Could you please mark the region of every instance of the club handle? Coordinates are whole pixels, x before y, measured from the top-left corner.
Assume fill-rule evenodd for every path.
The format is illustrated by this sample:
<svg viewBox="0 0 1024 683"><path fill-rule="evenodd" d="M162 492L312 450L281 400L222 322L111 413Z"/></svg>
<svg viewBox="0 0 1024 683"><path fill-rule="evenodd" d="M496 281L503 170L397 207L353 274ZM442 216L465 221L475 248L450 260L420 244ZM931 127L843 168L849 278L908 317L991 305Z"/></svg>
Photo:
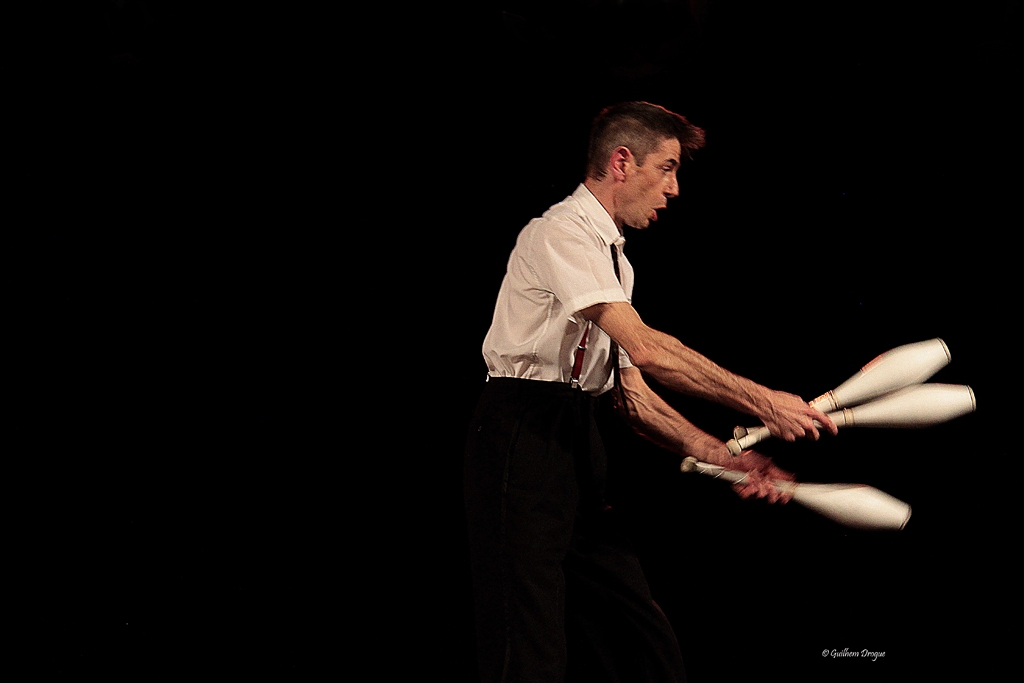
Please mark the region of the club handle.
<svg viewBox="0 0 1024 683"><path fill-rule="evenodd" d="M731 455L736 456L760 442L770 437L770 432L766 426L748 428L738 427L734 430L734 438L728 441L726 445ZM837 408L838 404L832 391L829 391L810 402L811 406L824 412L829 413ZM822 427L821 423L815 422L816 427Z"/></svg>
<svg viewBox="0 0 1024 683"><path fill-rule="evenodd" d="M739 483L747 478L747 473L739 470L729 469L721 466L699 461L695 458L688 456L683 461L680 466L681 471L685 473L696 472L715 478L724 480L730 483ZM783 480L771 480L772 484L781 491L788 492L793 492L798 484Z"/></svg>
<svg viewBox="0 0 1024 683"><path fill-rule="evenodd" d="M740 455L743 451L768 438L771 434L766 426L750 428L739 428L744 434L729 440L726 445L731 455L736 456Z"/></svg>
<svg viewBox="0 0 1024 683"><path fill-rule="evenodd" d="M758 443L765 440L770 437L770 432L768 428L764 426L759 427L745 428L739 427L734 433L734 438L725 443L729 451L732 456L738 456L744 451L749 449ZM815 419L814 423L815 427L820 429L825 427ZM835 420L836 414L831 413L827 415Z"/></svg>

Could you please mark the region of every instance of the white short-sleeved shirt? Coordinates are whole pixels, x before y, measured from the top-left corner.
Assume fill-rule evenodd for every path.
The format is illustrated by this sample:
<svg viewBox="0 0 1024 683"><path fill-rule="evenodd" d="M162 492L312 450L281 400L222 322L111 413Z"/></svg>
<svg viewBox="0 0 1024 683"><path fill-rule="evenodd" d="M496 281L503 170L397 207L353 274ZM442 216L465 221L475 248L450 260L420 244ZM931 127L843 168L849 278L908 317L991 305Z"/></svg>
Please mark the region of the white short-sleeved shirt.
<svg viewBox="0 0 1024 683"><path fill-rule="evenodd" d="M582 183L571 195L532 221L522 230L512 251L498 296L491 326L484 340L483 353L490 376L522 378L566 383L570 381L577 347L588 327L587 321L576 315L578 311L599 303L630 302L633 285L633 269L622 253L625 240L605 209ZM591 325L580 380L584 391L599 394L612 388L611 339L595 325ZM618 250L621 282L616 277L611 252L611 246ZM628 355L620 349L621 367L629 365Z"/></svg>

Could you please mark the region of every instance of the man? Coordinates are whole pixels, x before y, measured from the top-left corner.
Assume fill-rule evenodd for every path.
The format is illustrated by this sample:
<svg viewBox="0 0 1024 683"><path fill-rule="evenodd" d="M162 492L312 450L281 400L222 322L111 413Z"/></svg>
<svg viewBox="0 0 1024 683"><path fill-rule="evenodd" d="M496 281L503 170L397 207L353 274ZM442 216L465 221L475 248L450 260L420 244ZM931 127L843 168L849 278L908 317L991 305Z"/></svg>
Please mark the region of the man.
<svg viewBox="0 0 1024 683"><path fill-rule="evenodd" d="M483 351L489 374L470 428L466 444L465 491L473 574L480 681L684 681L681 653L669 623L654 603L637 560L604 498L605 453L597 423L597 396L614 396L619 413L639 432L673 452L750 473L736 488L741 495L781 500L767 479L793 477L752 450L733 458L722 442L691 424L646 384L645 373L669 389L713 401L760 419L777 439L818 438L815 419L835 435L835 423L798 396L773 390L729 372L672 337L646 326L630 303L634 271L622 252L625 226L645 230L678 192L677 169L704 141L704 133L681 116L656 105L636 101L605 109L592 124L585 181L567 198L524 227L511 254Z"/></svg>

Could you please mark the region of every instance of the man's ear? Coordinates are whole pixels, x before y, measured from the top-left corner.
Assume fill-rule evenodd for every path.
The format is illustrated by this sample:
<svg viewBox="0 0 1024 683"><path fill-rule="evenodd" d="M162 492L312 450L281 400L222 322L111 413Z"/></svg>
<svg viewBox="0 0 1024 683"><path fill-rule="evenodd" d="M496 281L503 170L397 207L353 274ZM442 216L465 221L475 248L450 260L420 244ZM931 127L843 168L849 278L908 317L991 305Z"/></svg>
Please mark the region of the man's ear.
<svg viewBox="0 0 1024 683"><path fill-rule="evenodd" d="M609 160L609 169L614 180L623 181L626 179L626 168L630 165L635 165L635 160L633 155L627 147L623 146L618 146L612 153Z"/></svg>

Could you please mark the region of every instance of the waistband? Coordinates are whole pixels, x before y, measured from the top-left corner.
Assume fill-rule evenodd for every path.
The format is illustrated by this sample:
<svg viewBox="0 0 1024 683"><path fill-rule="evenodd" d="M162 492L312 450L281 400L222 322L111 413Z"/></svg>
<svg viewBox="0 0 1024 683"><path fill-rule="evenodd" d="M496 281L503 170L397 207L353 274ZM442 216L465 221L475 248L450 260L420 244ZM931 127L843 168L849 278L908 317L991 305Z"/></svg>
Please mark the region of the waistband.
<svg viewBox="0 0 1024 683"><path fill-rule="evenodd" d="M529 396L552 395L580 396L590 398L595 398L592 394L571 387L570 383L521 378L488 376L484 391L508 395Z"/></svg>

